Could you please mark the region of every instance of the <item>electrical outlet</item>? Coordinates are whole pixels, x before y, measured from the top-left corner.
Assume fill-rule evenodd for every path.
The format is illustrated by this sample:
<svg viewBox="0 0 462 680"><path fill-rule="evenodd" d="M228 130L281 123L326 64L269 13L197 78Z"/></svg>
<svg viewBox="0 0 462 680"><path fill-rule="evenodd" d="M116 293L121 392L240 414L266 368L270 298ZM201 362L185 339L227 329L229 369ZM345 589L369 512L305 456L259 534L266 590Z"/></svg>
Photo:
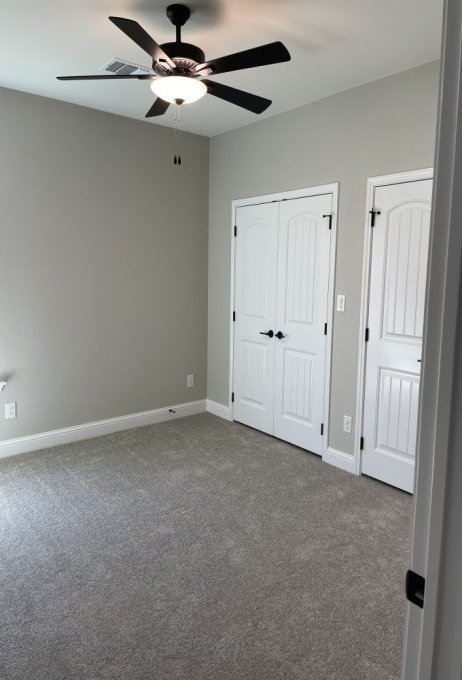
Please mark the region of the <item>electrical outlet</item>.
<svg viewBox="0 0 462 680"><path fill-rule="evenodd" d="M352 417L350 416L344 415L343 420L343 431L349 434L351 434L352 430Z"/></svg>
<svg viewBox="0 0 462 680"><path fill-rule="evenodd" d="M190 388L194 387L194 374L189 374L187 377L187 387Z"/></svg>
<svg viewBox="0 0 462 680"><path fill-rule="evenodd" d="M12 402L10 403L6 403L5 406L5 419L15 419L16 417L16 402Z"/></svg>
<svg viewBox="0 0 462 680"><path fill-rule="evenodd" d="M345 295L340 294L340 295L337 296L337 311L340 312L344 312L345 310Z"/></svg>

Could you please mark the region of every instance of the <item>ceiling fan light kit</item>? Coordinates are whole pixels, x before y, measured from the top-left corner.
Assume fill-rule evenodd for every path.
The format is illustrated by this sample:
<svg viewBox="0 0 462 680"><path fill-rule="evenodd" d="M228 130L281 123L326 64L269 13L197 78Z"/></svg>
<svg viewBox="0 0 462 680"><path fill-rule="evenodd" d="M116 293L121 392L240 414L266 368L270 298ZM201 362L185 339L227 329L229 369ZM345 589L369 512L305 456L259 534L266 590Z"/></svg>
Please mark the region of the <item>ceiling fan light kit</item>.
<svg viewBox="0 0 462 680"><path fill-rule="evenodd" d="M135 79L150 81L152 90L158 97L146 115L146 118L163 115L171 104L180 105L197 101L207 93L213 96L255 113L260 114L272 104L271 100L204 78L223 73L288 61L291 57L286 47L279 41L215 59L206 61L204 52L197 46L182 42L181 37L181 29L191 16L190 8L182 4L172 4L167 7L166 14L176 29L176 41L158 45L139 23L130 19L110 16L109 20L123 32L151 57L153 73L113 74L57 77L61 80Z"/></svg>
<svg viewBox="0 0 462 680"><path fill-rule="evenodd" d="M207 93L207 88L203 81L183 76L172 75L155 80L151 83L150 88L155 94L166 102L179 105L191 103L197 101Z"/></svg>

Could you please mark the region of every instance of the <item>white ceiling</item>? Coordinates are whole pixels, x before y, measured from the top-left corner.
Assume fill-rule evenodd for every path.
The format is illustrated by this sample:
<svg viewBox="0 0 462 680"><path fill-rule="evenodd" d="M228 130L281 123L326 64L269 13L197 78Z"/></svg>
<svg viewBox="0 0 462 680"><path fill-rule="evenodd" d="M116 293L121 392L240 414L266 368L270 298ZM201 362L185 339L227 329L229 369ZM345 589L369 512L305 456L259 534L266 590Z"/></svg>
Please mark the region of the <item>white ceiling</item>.
<svg viewBox="0 0 462 680"><path fill-rule="evenodd" d="M216 80L273 99L273 105L260 117L210 96L183 108L182 129L204 135L212 136L297 107L335 93L439 58L442 11L442 0L193 0L185 2L194 12L183 32L183 40L201 46L209 59L277 40L284 41L292 56L292 62L216 76ZM106 19L110 14L138 20L158 43L174 41L174 28L165 16L167 0L1 0L0 41L0 85L142 120L154 100L148 83L141 81L61 82L54 79L58 75L93 74L113 56L149 66L149 57ZM173 117L170 111L161 119L155 119L154 124L173 125Z"/></svg>

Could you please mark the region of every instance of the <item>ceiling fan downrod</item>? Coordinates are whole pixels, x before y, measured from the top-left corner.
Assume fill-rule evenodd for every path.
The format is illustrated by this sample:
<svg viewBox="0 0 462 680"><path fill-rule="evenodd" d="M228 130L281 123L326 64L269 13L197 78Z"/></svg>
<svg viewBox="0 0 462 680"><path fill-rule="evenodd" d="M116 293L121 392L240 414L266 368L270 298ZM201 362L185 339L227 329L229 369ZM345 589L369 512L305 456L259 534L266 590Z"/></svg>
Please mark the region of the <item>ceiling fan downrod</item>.
<svg viewBox="0 0 462 680"><path fill-rule="evenodd" d="M167 16L170 20L172 24L176 27L176 42L181 44L181 29L184 24L188 21L191 15L191 11L190 8L182 4L172 4L167 7L166 12Z"/></svg>
<svg viewBox="0 0 462 680"><path fill-rule="evenodd" d="M205 54L199 47L182 41L182 37L181 30L191 16L191 12L190 8L182 4L171 4L166 9L166 15L176 29L176 41L162 44L161 46L165 51L173 60L177 59L185 62L183 64L176 62L176 75L181 74L187 76L191 76L191 71L195 64L202 64L205 60ZM163 61L159 72L159 64L153 64L153 69L161 75L165 75L165 64ZM199 77L199 73L193 73L194 77ZM180 73L183 69L184 73Z"/></svg>

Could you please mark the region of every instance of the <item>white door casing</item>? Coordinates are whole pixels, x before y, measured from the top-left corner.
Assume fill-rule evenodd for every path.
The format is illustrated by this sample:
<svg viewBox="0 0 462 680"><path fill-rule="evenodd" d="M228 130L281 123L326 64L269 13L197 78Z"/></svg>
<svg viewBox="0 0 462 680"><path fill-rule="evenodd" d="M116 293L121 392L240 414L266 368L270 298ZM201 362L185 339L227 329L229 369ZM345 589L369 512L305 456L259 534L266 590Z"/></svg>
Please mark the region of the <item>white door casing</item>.
<svg viewBox="0 0 462 680"><path fill-rule="evenodd" d="M271 203L236 208L236 223L239 236L236 240L235 291L235 306L236 314L234 342L234 417L242 423L252 426L269 434L273 433L274 384L274 358L275 346L274 339L261 334L275 329L276 315L276 295L279 203Z"/></svg>
<svg viewBox="0 0 462 680"><path fill-rule="evenodd" d="M364 449L362 457L362 472L410 492L414 490L414 477L423 325L431 204L432 180L417 181L377 187L375 191L375 206L378 211L373 230L368 321L369 337L366 362L364 412Z"/></svg>
<svg viewBox="0 0 462 680"><path fill-rule="evenodd" d="M428 286L425 318L423 375L414 525L410 568L425 579L425 594L423 610L409 602L403 680L459 680L462 676L462 647L460 642L462 626L462 554L460 536L460 519L462 515L462 459L460 453L462 449L462 372L462 330L460 308L462 297L462 204L460 195L462 160L462 106L461 75L462 53L462 0L447 0L444 4L443 33L436 153L436 170L433 200Z"/></svg>
<svg viewBox="0 0 462 680"><path fill-rule="evenodd" d="M332 193L282 202L279 215L279 235L276 330L285 336L275 341L275 380L274 435L321 456L323 443L321 429L324 411L324 382L325 372L331 230L329 216L332 211Z"/></svg>

